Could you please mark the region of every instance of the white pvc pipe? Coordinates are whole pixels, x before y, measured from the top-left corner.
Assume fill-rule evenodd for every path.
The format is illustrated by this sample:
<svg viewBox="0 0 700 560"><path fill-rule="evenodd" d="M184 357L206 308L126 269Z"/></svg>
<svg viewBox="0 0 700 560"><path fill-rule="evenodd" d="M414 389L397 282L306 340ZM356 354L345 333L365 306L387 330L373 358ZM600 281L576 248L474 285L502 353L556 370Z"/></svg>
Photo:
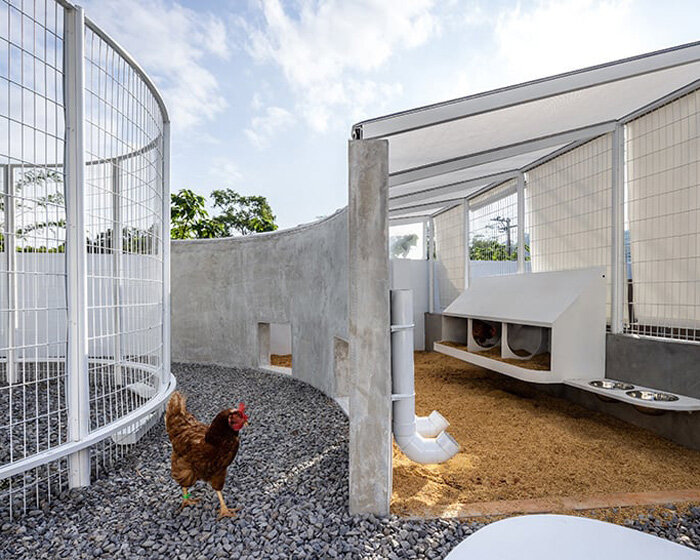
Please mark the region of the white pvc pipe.
<svg viewBox="0 0 700 560"><path fill-rule="evenodd" d="M416 431L422 436L428 438L435 438L449 427L449 423L438 411L434 410L428 417L415 416L416 424Z"/></svg>
<svg viewBox="0 0 700 560"><path fill-rule="evenodd" d="M393 431L396 442L409 459L422 464L440 463L449 460L459 451L459 444L444 430L449 424L445 418L434 410L429 417L416 418L415 413L415 396L413 350L413 296L411 290L391 290L391 307L392 331L391 335L392 357Z"/></svg>

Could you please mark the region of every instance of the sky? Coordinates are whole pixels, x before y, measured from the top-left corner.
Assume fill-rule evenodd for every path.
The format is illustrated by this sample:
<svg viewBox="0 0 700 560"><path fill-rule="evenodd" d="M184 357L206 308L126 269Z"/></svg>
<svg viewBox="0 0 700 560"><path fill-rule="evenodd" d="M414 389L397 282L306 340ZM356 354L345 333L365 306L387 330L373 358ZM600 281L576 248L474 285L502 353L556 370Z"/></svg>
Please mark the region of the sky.
<svg viewBox="0 0 700 560"><path fill-rule="evenodd" d="M86 14L132 55L153 79L165 99L172 123L171 154L171 192L187 187L207 197L213 189L229 187L245 195L264 195L270 202L280 227L287 228L326 216L347 204L347 144L352 124L370 118L689 42L700 40L700 0L535 0L531 1L473 0L83 0Z"/></svg>

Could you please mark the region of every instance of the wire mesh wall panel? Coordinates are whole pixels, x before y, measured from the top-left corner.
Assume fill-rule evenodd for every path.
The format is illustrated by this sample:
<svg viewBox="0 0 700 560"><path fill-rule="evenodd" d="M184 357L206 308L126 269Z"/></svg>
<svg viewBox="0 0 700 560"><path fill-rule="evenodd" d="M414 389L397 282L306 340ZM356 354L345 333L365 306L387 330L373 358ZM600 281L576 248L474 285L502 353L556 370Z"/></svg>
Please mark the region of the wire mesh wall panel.
<svg viewBox="0 0 700 560"><path fill-rule="evenodd" d="M439 303L441 310L447 307L464 289L464 260L465 256L464 243L464 211L463 206L459 205L438 215L434 218L435 232L436 257L435 266Z"/></svg>
<svg viewBox="0 0 700 560"><path fill-rule="evenodd" d="M73 458L91 456L93 477L126 452L156 421L173 384L167 364L164 288L168 263L163 238L168 235L167 198L167 113L151 82L120 48L89 22L85 23L80 9L60 0L12 3L0 0L0 517L35 507L66 487L89 482L89 463L84 463L85 475L75 476ZM88 324L78 328L70 318L76 302L82 302ZM73 244L75 230L85 234L86 243ZM75 429L77 417L90 428L84 433ZM85 387L85 400L75 399L76 388ZM76 276L87 280L83 294ZM88 445L89 455L78 450Z"/></svg>
<svg viewBox="0 0 700 560"><path fill-rule="evenodd" d="M469 200L469 271L470 278L517 273L518 224L517 219L517 180L510 180Z"/></svg>
<svg viewBox="0 0 700 560"><path fill-rule="evenodd" d="M600 266L605 267L608 286L607 293L607 312L609 321L611 308L611 215L612 193L612 135L608 134L586 143L529 171L526 176L525 202L526 216L526 243L529 247L532 272L567 270Z"/></svg>
<svg viewBox="0 0 700 560"><path fill-rule="evenodd" d="M162 240L163 120L157 101L139 74L109 45L91 29L86 28L85 42L86 114L85 149L88 162L86 177L86 232L88 240L88 323L90 400L92 429L108 424L139 407L158 391L162 377L162 275L163 259Z"/></svg>
<svg viewBox="0 0 700 560"><path fill-rule="evenodd" d="M66 310L65 224L66 214L62 167L64 148L63 65L63 10L57 3L49 1L21 6L0 2L0 193L0 387L0 467L60 446L67 440L66 377L65 361L67 339ZM0 480L0 509L19 510L66 484L65 463L60 461Z"/></svg>
<svg viewBox="0 0 700 560"><path fill-rule="evenodd" d="M630 304L626 307L625 332L636 334L700 342L700 91L696 90L629 123L626 128L627 180L625 198L626 234L628 242Z"/></svg>

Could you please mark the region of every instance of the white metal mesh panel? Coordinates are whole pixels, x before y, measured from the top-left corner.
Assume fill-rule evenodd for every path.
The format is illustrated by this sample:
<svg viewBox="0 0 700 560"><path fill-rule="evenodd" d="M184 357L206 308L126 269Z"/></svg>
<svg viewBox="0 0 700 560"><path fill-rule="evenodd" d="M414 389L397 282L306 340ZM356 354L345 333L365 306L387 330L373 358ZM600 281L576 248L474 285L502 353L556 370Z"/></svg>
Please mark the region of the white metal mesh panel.
<svg viewBox="0 0 700 560"><path fill-rule="evenodd" d="M511 180L469 200L469 251L470 261L469 272L471 278L517 273L517 258L518 236L516 180Z"/></svg>
<svg viewBox="0 0 700 560"><path fill-rule="evenodd" d="M154 89L133 62L97 30L83 24L82 10L54 0L11 3L0 0L0 518L35 507L69 485L83 484L89 474L83 453L76 455L76 444L89 436L94 475L118 458L151 426L168 392L158 392L165 377L163 304L164 260L164 170L166 116ZM88 347L79 332L85 323L67 321L69 315L81 318L84 301L82 280L87 280ZM72 251L77 229L67 230L67 224L83 224L88 243ZM85 57L81 56L82 43L65 29L78 29L85 39ZM109 428L98 435L85 433L84 425ZM86 357L89 370L86 391L81 363ZM122 417L147 402L131 419ZM69 131L65 124L67 114L73 120ZM75 360L74 367L66 368L66 359ZM83 395L89 399L89 411L84 407ZM80 111L83 94L85 114Z"/></svg>
<svg viewBox="0 0 700 560"><path fill-rule="evenodd" d="M610 294L612 170L612 134L607 134L566 153L528 172L526 178L526 243L529 247L532 272L565 270L601 266L605 267L608 284L607 297L607 311L609 320L611 307Z"/></svg>
<svg viewBox="0 0 700 560"><path fill-rule="evenodd" d="M685 96L629 123L626 132L627 168L626 211L626 227L628 231L632 300L626 311L625 332L700 342L700 90Z"/></svg>
<svg viewBox="0 0 700 560"><path fill-rule="evenodd" d="M440 214L434 218L436 247L436 275L440 306L442 310L449 305L464 289L464 259L465 255L464 244L464 207L460 205Z"/></svg>
<svg viewBox="0 0 700 560"><path fill-rule="evenodd" d="M65 206L62 163L64 150L63 65L63 9L53 0L34 4L16 5L0 2L0 371L0 467L32 456L65 443L67 436L67 420L65 386L66 327ZM25 508L56 488L66 486L65 462L58 461L0 481L0 509L12 511Z"/></svg>
<svg viewBox="0 0 700 560"><path fill-rule="evenodd" d="M162 366L162 227L162 156L163 120L155 98L140 76L117 52L92 30L87 27L85 38L86 116L86 159L88 163L86 177L86 232L88 243L88 321L91 429L99 428L130 412L148 400L160 386Z"/></svg>

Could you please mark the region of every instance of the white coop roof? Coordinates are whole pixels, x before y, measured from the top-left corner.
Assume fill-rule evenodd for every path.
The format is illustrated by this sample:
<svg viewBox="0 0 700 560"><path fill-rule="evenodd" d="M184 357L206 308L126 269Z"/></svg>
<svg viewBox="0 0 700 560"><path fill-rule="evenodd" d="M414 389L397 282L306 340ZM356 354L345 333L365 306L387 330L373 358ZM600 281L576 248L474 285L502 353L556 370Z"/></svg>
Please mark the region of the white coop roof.
<svg viewBox="0 0 700 560"><path fill-rule="evenodd" d="M389 141L389 210L391 219L432 215L479 191L508 179L557 153L611 131L618 122L626 122L670 98L700 86L700 41L593 67L360 122L353 126L353 138L371 139L384 138Z"/></svg>
<svg viewBox="0 0 700 560"><path fill-rule="evenodd" d="M473 279L468 289L464 291L444 310L443 314L448 316L474 318L503 322L551 327L567 309L571 307L584 292L594 285L603 285L600 279L604 277L604 268L589 268L585 269L538 273L482 277ZM604 305L604 294L600 303Z"/></svg>

